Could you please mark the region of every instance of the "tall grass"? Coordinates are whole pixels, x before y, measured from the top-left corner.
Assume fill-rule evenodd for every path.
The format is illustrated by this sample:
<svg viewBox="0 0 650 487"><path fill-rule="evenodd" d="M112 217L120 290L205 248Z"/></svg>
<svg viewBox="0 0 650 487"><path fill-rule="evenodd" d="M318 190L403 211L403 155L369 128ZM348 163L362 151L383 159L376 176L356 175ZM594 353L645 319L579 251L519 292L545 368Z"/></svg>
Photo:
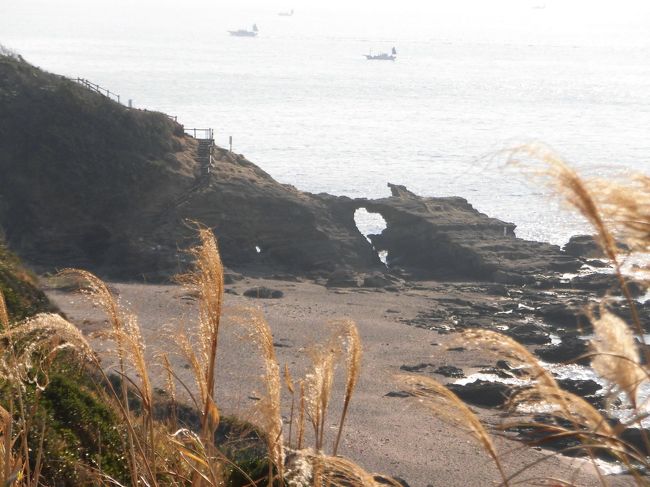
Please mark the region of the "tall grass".
<svg viewBox="0 0 650 487"><path fill-rule="evenodd" d="M270 329L259 309L245 309L232 318L246 329L248 339L255 344L263 365L266 393L256 417L268 450L268 472L265 479L253 479L222 451L214 436L222 418L217 399L217 358L223 306L223 269L216 239L210 231L199 228L199 243L191 252L195 260L194 269L179 279L198 299L198 318L196 326L180 330L175 337L176 350L156 352L165 376L166 397L170 398L170 417L163 421L156 419L156 402L146 347L137 318L122 305L103 281L87 271L68 269L60 274L67 281L75 281L84 295L105 312L110 326L109 338L113 341L116 366L106 369L78 329L58 315L43 314L19 323L11 323L3 297L0 293L0 381L9 384L13 392L6 407L0 407L0 470L2 485L36 485L48 482L41 476L45 430L38 432L34 428L46 428L46 424L35 424L39 394L47 388L48 371L60 350L75 350L84 365L101 379L100 393L121 418L125 459L130 485L227 486L231 472L237 472L252 487L264 481L270 486L284 484L286 451L281 406L281 378ZM312 481L332 485L328 480L344 461L328 457L323 451L327 416L337 362L345 351L346 380L342 414L333 450L337 448L360 370L361 346L359 334L353 321L334 323L334 332L327 342L313 350L311 370L299 382L297 449L292 454L319 465ZM198 432L180 426L177 414L177 390L179 386L187 391L199 417ZM79 458L78 469L87 472L97 485L120 484L103 471L101 466L86 464ZM182 381L173 368L169 353L178 354L188 362L194 380L194 387ZM307 417L314 427L314 450L302 450ZM284 378L292 394L290 429L293 425L294 383L287 367ZM36 397L27 398L24 392L26 383L36 383Z"/></svg>

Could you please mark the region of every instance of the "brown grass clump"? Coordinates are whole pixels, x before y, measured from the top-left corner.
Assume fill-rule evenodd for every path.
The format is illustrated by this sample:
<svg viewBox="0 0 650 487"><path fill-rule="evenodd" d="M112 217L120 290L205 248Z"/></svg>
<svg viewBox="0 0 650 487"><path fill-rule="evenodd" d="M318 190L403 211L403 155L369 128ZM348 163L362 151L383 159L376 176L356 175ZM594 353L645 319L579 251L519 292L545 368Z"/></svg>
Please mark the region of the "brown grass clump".
<svg viewBox="0 0 650 487"><path fill-rule="evenodd" d="M51 368L57 356L63 351L75 352L83 361L95 359L90 346L77 328L58 315L43 313L11 325L7 315L3 297L0 291L0 311L2 328L0 332L0 380L6 388L7 395L2 399L8 403L8 409L0 406L0 478L2 485L38 485L44 458L44 437L46 424L37 418L42 393L49 384ZM36 428L40 439L37 445L30 445L30 439ZM28 386L34 390L29 393Z"/></svg>

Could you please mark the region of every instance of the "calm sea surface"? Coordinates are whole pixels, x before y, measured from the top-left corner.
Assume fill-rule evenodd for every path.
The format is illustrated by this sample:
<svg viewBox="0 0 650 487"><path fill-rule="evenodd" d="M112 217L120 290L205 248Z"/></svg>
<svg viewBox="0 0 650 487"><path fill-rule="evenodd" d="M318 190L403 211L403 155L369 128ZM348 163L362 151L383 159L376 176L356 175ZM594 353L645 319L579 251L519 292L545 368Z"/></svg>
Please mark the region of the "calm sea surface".
<svg viewBox="0 0 650 487"><path fill-rule="evenodd" d="M187 127L213 127L219 144L225 146L231 134L236 152L243 153L280 181L308 191L371 197L387 196L386 182L403 184L419 194L464 196L481 211L517 224L519 236L561 243L586 228L573 214L562 211L542 186L506 166L499 152L522 142L542 140L586 174L607 176L626 171L650 172L650 17L630 11L608 15L606 9L566 10L564 2L517 2L496 11L461 9L450 10L418 9L413 1L397 12L380 3L376 9L320 8L317 2L294 2L295 16L282 18L276 14L293 6L268 2L226 7L213 3L144 2L137 8L122 0L103 8L69 0L54 2L4 0L0 21L0 43L19 51L30 62L57 73L87 78L133 100L135 107L160 110L176 116ZM388 50L395 45L399 53L397 62L368 62L362 54ZM226 30L250 27L255 21L261 30L258 38L231 38Z"/></svg>

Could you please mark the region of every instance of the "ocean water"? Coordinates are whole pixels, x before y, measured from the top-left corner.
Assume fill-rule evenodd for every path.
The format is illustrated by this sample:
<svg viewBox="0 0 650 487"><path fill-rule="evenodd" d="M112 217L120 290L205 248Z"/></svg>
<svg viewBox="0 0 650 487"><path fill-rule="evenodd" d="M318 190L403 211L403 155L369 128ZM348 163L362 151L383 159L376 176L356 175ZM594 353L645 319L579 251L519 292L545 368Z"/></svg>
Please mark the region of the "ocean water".
<svg viewBox="0 0 650 487"><path fill-rule="evenodd" d="M85 77L131 100L136 107L163 111L175 116L187 127L213 127L218 144L225 146L232 135L235 151L244 154L280 181L304 190L360 197L380 197L388 195L387 182L402 184L424 196L463 196L482 212L518 224L518 236L564 244L570 235L587 231L585 223L561 207L542 183L507 165L504 151L523 142L544 141L586 175L609 177L625 172L650 172L650 8L640 2L626 2L465 0L446 6L406 0L399 4L383 2L255 1L190 3L116 0L109 5L80 1L4 0L0 17L0 42L44 69L74 77ZM398 51L397 62L368 62L362 54L389 50L394 45ZM249 28L255 21L261 30L258 39L229 37L228 29ZM362 223L370 232L380 223L367 217ZM293 17L279 17L277 12L296 9Z"/></svg>

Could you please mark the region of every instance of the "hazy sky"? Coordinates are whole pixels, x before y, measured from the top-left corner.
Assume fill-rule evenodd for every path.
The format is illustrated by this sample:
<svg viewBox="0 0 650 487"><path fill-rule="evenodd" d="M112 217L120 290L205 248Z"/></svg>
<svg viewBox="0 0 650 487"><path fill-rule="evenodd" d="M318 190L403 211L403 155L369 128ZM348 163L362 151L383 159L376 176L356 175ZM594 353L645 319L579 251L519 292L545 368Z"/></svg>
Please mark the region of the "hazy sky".
<svg viewBox="0 0 650 487"><path fill-rule="evenodd" d="M264 27L264 32L270 35L273 22L278 22L277 12L296 9L295 24L318 35L341 37L355 36L373 39L435 39L504 42L540 43L622 45L633 47L650 47L650 0L352 0L194 0L190 2L175 0L113 0L109 3L97 0L0 0L0 42L19 49L24 40L73 37L125 40L137 36L156 42L172 29L191 32L193 27L221 32L225 29L248 27L254 22Z"/></svg>

